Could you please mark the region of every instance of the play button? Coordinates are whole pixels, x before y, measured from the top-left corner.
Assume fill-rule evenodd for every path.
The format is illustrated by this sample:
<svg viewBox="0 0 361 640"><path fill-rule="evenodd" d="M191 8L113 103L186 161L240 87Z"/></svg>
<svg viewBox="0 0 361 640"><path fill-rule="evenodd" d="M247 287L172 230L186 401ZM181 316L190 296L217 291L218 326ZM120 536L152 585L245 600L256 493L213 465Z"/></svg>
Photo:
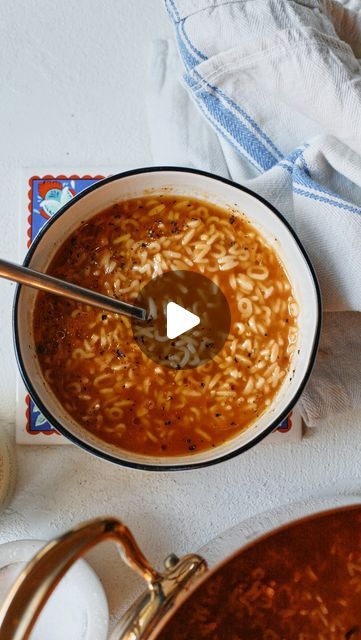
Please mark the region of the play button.
<svg viewBox="0 0 361 640"><path fill-rule="evenodd" d="M169 302L166 307L166 332L168 339L174 339L197 326L200 322L200 318L196 315L179 305L173 302Z"/></svg>
<svg viewBox="0 0 361 640"><path fill-rule="evenodd" d="M220 288L210 279L198 273L191 271L176 270L167 272L151 280L143 288L134 303L146 309L148 313L148 319L145 323L137 320L132 321L133 336L139 347L148 357L158 364L174 369L182 369L198 367L204 365L220 351L228 337L231 323L230 310L226 299Z"/></svg>

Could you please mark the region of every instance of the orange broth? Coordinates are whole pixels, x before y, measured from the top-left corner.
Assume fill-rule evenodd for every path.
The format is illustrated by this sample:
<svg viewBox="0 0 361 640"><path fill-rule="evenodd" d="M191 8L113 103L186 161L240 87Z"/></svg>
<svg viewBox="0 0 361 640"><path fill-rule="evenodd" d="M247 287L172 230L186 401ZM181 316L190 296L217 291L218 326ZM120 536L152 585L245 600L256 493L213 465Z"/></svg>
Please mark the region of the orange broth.
<svg viewBox="0 0 361 640"><path fill-rule="evenodd" d="M37 352L44 376L54 393L70 415L82 426L104 440L126 450L150 456L190 455L220 445L251 425L273 401L290 370L297 339L297 304L284 268L276 253L249 222L244 214L232 209L227 210L199 200L168 195L159 195L119 202L78 227L58 250L47 271L51 275L129 302L135 302L140 290L153 277L170 270L182 269L199 272L216 283L224 293L231 311L231 328L229 337L216 357L199 367L176 370L156 364L143 353L134 339L129 319L45 293L38 293L34 314L34 327Z"/></svg>

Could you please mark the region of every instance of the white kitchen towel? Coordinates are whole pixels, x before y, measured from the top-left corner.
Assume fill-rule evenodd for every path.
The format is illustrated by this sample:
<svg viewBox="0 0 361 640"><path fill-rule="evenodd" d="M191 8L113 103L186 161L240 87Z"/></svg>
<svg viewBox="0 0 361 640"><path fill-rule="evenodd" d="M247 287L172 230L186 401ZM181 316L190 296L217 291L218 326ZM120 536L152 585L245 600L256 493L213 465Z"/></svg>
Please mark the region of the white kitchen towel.
<svg viewBox="0 0 361 640"><path fill-rule="evenodd" d="M168 12L174 24L179 52L185 68L182 84L178 57L170 41L156 41L152 58L148 105L152 151L155 162L192 166L217 173L241 183L258 192L278 208L295 229L305 246L317 271L326 311L361 310L361 0L342 3L328 0L165 0ZM361 405L360 378L356 360L361 349L357 339L361 324L359 314L332 314L325 324L321 354L301 404L306 422L312 426L334 412ZM346 362L350 369L347 382L342 374ZM337 344L327 338L332 335Z"/></svg>

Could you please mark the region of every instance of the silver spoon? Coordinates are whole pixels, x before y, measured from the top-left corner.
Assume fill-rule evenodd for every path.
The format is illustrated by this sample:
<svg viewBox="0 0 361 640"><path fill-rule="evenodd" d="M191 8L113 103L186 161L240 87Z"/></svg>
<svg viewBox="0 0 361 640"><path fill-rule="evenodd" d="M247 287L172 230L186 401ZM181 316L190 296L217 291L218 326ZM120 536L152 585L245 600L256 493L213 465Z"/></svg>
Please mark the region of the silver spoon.
<svg viewBox="0 0 361 640"><path fill-rule="evenodd" d="M146 309L110 297L48 275L47 274L0 259L0 277L10 280L41 290L86 304L94 306L113 313L122 314L140 320L146 320L147 314Z"/></svg>

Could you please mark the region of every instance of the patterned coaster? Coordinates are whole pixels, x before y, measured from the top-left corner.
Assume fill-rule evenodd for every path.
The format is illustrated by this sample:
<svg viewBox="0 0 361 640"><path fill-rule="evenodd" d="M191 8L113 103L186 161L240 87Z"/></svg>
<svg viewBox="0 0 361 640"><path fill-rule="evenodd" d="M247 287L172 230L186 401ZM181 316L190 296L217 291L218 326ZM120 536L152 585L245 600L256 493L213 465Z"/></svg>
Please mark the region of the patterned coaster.
<svg viewBox="0 0 361 640"><path fill-rule="evenodd" d="M38 232L57 211L77 194L113 171L104 171L102 175L49 175L41 172L39 176L30 171L22 178L22 189L23 195L20 216L19 239L19 261L22 262L27 251ZM17 397L16 410L17 420L16 439L19 444L70 444L68 440L58 433L48 422L30 397L26 390L19 374L17 380ZM302 423L300 415L296 410L289 415L271 435L267 438L266 442L296 442L302 438Z"/></svg>

